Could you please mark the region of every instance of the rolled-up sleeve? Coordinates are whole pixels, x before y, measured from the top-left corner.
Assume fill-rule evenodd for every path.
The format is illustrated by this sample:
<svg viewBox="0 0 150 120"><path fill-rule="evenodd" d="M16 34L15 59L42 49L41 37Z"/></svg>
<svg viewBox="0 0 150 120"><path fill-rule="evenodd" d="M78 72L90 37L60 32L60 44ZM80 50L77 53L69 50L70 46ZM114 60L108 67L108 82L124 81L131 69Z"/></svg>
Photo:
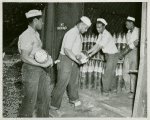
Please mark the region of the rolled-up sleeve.
<svg viewBox="0 0 150 120"><path fill-rule="evenodd" d="M72 50L73 46L77 36L76 33L75 33L71 31L72 32L69 32L66 34L64 40L65 38L64 47L65 48Z"/></svg>
<svg viewBox="0 0 150 120"><path fill-rule="evenodd" d="M23 50L31 50L33 46L32 47L33 42L32 44L32 37L31 39L30 35L26 34L28 35L25 35L19 38L20 42L20 49Z"/></svg>

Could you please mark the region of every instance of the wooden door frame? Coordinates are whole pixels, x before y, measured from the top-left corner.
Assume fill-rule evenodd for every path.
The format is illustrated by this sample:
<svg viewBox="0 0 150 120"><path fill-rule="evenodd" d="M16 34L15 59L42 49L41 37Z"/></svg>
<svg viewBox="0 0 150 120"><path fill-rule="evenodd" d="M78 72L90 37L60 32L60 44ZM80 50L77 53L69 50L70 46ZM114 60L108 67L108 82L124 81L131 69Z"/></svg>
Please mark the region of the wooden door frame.
<svg viewBox="0 0 150 120"><path fill-rule="evenodd" d="M148 3L144 2L142 4L142 13L141 28L141 34L140 49L140 61L139 70L137 83L136 92L133 111L132 117L143 117L140 114L141 111L142 113L142 101L143 103L142 99L142 95L144 87L143 86L144 82L143 84L144 80L143 82L144 69L147 69L145 68L144 67L145 51L145 45L147 37L147 4Z"/></svg>

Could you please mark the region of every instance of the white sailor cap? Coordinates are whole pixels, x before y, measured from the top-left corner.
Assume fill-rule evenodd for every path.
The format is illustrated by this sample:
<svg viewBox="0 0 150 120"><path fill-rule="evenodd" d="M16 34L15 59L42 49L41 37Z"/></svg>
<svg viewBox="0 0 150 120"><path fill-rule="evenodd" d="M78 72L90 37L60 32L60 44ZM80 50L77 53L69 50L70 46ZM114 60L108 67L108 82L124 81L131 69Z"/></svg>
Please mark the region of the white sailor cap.
<svg viewBox="0 0 150 120"><path fill-rule="evenodd" d="M135 22L135 18L133 17L128 16L127 19L128 20Z"/></svg>
<svg viewBox="0 0 150 120"><path fill-rule="evenodd" d="M108 24L105 19L101 18L99 18L96 20L101 22L106 26Z"/></svg>
<svg viewBox="0 0 150 120"><path fill-rule="evenodd" d="M39 10L30 10L29 12L25 13L27 19L28 18L38 16L42 15L42 12Z"/></svg>
<svg viewBox="0 0 150 120"><path fill-rule="evenodd" d="M84 22L87 26L91 26L92 22L91 24L91 20L87 17L85 16L83 16L80 18L82 22Z"/></svg>

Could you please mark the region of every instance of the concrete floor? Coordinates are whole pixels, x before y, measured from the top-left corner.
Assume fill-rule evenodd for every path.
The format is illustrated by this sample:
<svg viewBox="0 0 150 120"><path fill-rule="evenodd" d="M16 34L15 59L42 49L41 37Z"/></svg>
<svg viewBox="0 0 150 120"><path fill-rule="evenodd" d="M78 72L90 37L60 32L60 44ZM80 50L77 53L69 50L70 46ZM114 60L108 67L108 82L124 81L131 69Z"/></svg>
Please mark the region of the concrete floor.
<svg viewBox="0 0 150 120"><path fill-rule="evenodd" d="M104 97L101 95L96 95L99 94L98 91L94 90L90 90L86 89L87 90L81 90L79 91L80 99L82 103L83 107L83 109L79 111L77 111L73 108L75 107L69 103L69 100L66 94L64 95L61 108L60 110L63 115L61 116L64 117L103 117L118 117L116 118L125 117L131 117L132 111L132 100L127 98L128 94L126 93L119 93L118 96L114 97L109 97L111 98L105 97Z"/></svg>
<svg viewBox="0 0 150 120"><path fill-rule="evenodd" d="M99 118L108 117L123 117L117 113L111 111L106 109L99 106L95 103L89 99L86 99L88 98L83 96L81 97L80 95L80 99L82 103L83 109L78 111L75 110L73 105L70 104L69 101L68 97L65 95L64 95L62 103L62 106L60 110L63 115L62 114L63 119L65 116L66 118L71 117L85 117L83 118L90 117L101 117Z"/></svg>
<svg viewBox="0 0 150 120"><path fill-rule="evenodd" d="M127 98L127 97L129 94L123 92L118 94L118 96L114 97L107 98L102 96L98 90L89 89L81 90L80 88L79 93L80 99L82 103L83 107L83 109L78 111L75 111L74 106L69 103L69 100L65 92L65 94L63 97L62 103L60 111L63 113L62 118L81 117L85 117L83 118L90 117L98 117L102 118L107 117L130 117L132 113L132 100ZM21 79L20 68L17 67L19 66L8 66L4 64L3 69L3 117L6 118L16 118L17 116L18 110L23 96L22 94L21 87L16 87L15 84L16 81L20 81Z"/></svg>

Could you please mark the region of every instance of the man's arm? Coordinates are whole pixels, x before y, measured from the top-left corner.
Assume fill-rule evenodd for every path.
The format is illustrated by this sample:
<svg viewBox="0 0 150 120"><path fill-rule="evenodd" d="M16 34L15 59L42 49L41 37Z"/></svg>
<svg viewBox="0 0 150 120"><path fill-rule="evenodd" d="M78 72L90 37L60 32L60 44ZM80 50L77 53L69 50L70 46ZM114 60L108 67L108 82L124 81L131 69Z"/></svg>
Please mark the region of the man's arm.
<svg viewBox="0 0 150 120"><path fill-rule="evenodd" d="M95 45L88 51L88 55L89 54L93 52L97 49L99 42L100 44L101 38L100 40L101 37L99 35Z"/></svg>
<svg viewBox="0 0 150 120"><path fill-rule="evenodd" d="M73 50L67 49L69 48L64 48L65 55L69 57L69 58L77 63L79 63L79 62L76 58L72 51Z"/></svg>
<svg viewBox="0 0 150 120"><path fill-rule="evenodd" d="M31 34L26 34L19 37L19 39L18 47L19 47L21 51L21 60L26 63L37 66L43 67L47 67L51 65L52 64L52 60L50 56L48 57L48 61L44 64L37 63L34 59L30 57L30 54L33 49L32 43L33 45L32 39L30 35Z"/></svg>
<svg viewBox="0 0 150 120"><path fill-rule="evenodd" d="M89 54L90 57L97 53L98 51L102 49L103 46L102 46L98 44L97 43L95 49L90 53L92 54Z"/></svg>
<svg viewBox="0 0 150 120"><path fill-rule="evenodd" d="M106 46L110 38L109 39L109 35L105 35L100 39L99 37L97 41L96 40L96 45L92 48L94 49L89 50L88 53L92 52L90 53L92 54L89 54L90 57L94 55L95 54L105 46Z"/></svg>
<svg viewBox="0 0 150 120"><path fill-rule="evenodd" d="M48 61L44 64L40 64L36 62L33 58L29 57L31 51L25 50L21 50L21 60L26 63L37 66L46 68L47 67L51 65L52 63L52 61L50 57L49 57Z"/></svg>
<svg viewBox="0 0 150 120"><path fill-rule="evenodd" d="M139 40L138 39L136 40L132 43L131 44L126 46L119 54L119 59L123 59L126 55L134 49L135 46L136 48L139 44Z"/></svg>
<svg viewBox="0 0 150 120"><path fill-rule="evenodd" d="M99 44L95 44L88 52L88 54L89 54L96 50L96 49L98 45Z"/></svg>
<svg viewBox="0 0 150 120"><path fill-rule="evenodd" d="M134 42L128 43L130 44L126 46L119 54L119 59L122 59L130 52L136 47L139 45L139 41L140 31L138 28L136 31L133 31L131 40Z"/></svg>

